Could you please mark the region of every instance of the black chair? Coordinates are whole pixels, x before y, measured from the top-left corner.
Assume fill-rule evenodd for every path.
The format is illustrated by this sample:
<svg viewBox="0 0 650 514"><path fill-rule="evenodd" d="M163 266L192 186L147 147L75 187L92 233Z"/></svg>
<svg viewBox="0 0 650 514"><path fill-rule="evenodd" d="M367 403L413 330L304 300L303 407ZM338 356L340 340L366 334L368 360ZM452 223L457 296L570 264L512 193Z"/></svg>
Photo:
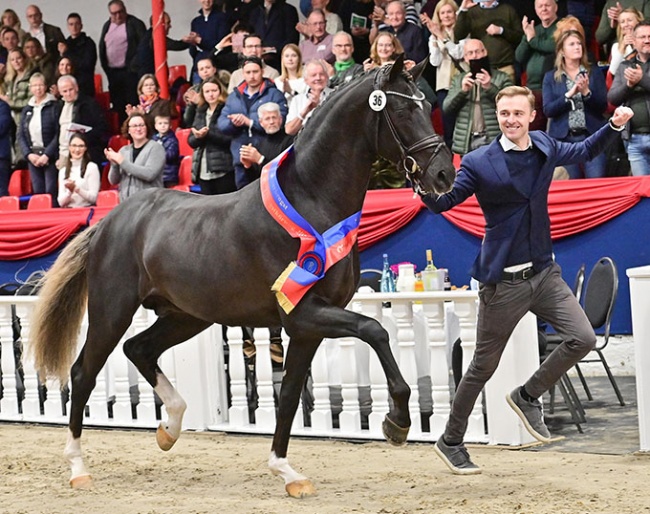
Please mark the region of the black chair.
<svg viewBox="0 0 650 514"><path fill-rule="evenodd" d="M559 380L550 390L550 407L549 412L553 414L555 407L555 385L559 389L565 404L571 415L573 421L580 433L584 433L580 424L586 422L585 412L584 408L570 379L568 374L564 373ZM540 353L540 362L543 362L562 341L561 337L556 334L546 334L545 330L539 329L538 338ZM585 264L583 263L578 270L574 281L573 292L579 303L582 297L585 277Z"/></svg>
<svg viewBox="0 0 650 514"><path fill-rule="evenodd" d="M382 271L378 269L362 269L360 272L360 278L359 283L357 289L363 286L367 286L372 288L376 292L380 292L380 286Z"/></svg>
<svg viewBox="0 0 650 514"><path fill-rule="evenodd" d="M621 406L626 406L617 383L608 364L603 352L609 341L611 318L617 295L618 287L618 273L614 261L608 257L603 257L595 264L590 273L587 281L583 304L586 315L594 329L604 327L604 333L602 343L596 346L593 351L576 365L578 375L589 400L593 399L579 364L584 363L601 363L604 368ZM594 353L595 357L588 357Z"/></svg>

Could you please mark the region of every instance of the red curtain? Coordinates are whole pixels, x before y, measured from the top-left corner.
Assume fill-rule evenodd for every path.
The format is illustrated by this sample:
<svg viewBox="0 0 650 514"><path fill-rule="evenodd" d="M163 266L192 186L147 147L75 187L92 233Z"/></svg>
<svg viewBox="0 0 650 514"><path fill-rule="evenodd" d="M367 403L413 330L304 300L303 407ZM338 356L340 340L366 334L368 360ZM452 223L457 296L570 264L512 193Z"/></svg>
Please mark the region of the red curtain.
<svg viewBox="0 0 650 514"><path fill-rule="evenodd" d="M552 183L549 195L549 211L551 222L551 237L555 240L582 232L604 223L626 211L640 201L640 197L650 197L650 177L623 177L617 178L574 180L557 181ZM471 197L462 204L443 214L450 222L469 233L482 238L484 234L484 219L475 197Z"/></svg>
<svg viewBox="0 0 650 514"><path fill-rule="evenodd" d="M639 202L642 197L650 197L650 177L627 177L621 178L563 181L554 182L549 193L549 207L552 237L558 239L585 231L606 222L624 212ZM96 208L54 209L39 211L0 212L0 260L18 260L46 255L58 249L79 229L95 223L108 214L110 208ZM359 234L359 246L362 251L408 224L425 206L409 189L370 191L364 203ZM484 235L484 218L476 201L474 196L450 211L443 214L451 223L479 238Z"/></svg>
<svg viewBox="0 0 650 514"><path fill-rule="evenodd" d="M86 208L76 209L54 209L8 212L0 212L0 260L10 261L42 256L51 253L56 250L68 240L72 234L81 228L87 226L92 209Z"/></svg>

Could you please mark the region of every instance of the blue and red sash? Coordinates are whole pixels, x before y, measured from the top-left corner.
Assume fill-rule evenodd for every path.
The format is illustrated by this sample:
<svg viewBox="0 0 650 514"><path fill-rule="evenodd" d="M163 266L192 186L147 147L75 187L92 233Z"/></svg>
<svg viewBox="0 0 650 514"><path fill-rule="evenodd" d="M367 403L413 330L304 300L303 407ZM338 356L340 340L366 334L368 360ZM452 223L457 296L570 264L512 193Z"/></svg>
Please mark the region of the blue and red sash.
<svg viewBox="0 0 650 514"><path fill-rule="evenodd" d="M290 263L277 279L271 288L284 311L289 314L306 293L318 280L322 279L329 268L348 255L357 239L358 229L361 216L361 210L330 228L321 235L292 206L282 191L278 182L277 174L286 158L293 153L293 145L263 168L260 179L261 192L264 205L269 213L292 237L300 239L301 244L296 261Z"/></svg>

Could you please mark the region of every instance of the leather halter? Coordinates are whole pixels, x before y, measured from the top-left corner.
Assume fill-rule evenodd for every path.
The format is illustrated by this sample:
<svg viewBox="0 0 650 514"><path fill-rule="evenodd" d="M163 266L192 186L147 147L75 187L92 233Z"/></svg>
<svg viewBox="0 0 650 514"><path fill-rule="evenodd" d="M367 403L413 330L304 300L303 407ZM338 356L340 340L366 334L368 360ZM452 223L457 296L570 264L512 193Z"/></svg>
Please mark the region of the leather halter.
<svg viewBox="0 0 650 514"><path fill-rule="evenodd" d="M423 170L412 155L433 147L433 151L426 165L427 170L436 156L442 148L445 143L442 137L435 133L425 137L408 147L402 141L389 114L387 107L382 110L385 119L392 135L399 148L401 156L400 164L405 174L411 183L414 192L420 195L424 195L428 193L423 187L420 179L423 173ZM425 100L424 94L418 90L417 95L409 95L395 91L384 90L388 98L389 95L396 96L413 101L421 101ZM374 84L375 90L381 89L378 85L379 72L375 78ZM377 130L376 146L379 147L379 124Z"/></svg>

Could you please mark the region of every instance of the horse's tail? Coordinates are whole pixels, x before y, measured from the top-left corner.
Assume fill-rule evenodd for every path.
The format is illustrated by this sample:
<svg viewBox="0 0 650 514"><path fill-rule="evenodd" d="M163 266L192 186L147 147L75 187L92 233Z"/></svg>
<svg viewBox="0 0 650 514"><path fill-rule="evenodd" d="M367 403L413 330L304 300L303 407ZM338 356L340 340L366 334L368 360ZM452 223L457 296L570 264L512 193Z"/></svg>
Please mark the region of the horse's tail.
<svg viewBox="0 0 650 514"><path fill-rule="evenodd" d="M88 294L86 271L90 242L97 228L97 224L76 237L62 252L51 268L47 272L43 279L43 284L39 292L39 300L36 306L30 339L35 366L42 381L48 376L57 377L64 386L67 382L71 365L76 354L78 335L86 306Z"/></svg>

